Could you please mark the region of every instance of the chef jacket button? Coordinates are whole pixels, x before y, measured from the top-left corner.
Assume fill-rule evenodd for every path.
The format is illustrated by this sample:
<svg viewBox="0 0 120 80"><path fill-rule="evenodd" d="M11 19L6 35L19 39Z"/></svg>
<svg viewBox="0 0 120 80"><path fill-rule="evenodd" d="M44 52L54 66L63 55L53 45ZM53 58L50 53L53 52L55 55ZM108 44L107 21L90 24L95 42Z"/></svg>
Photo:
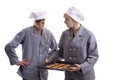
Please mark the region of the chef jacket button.
<svg viewBox="0 0 120 80"><path fill-rule="evenodd" d="M71 39L71 37L68 37L68 39Z"/></svg>
<svg viewBox="0 0 120 80"><path fill-rule="evenodd" d="M76 49L73 49L73 51L76 51Z"/></svg>
<svg viewBox="0 0 120 80"><path fill-rule="evenodd" d="M72 51L71 47L69 50L70 51Z"/></svg>
<svg viewBox="0 0 120 80"><path fill-rule="evenodd" d="M78 40L80 40L80 37L78 37Z"/></svg>
<svg viewBox="0 0 120 80"><path fill-rule="evenodd" d="M75 60L76 60L76 58L72 58Z"/></svg>
<svg viewBox="0 0 120 80"><path fill-rule="evenodd" d="M72 57L69 57L69 59L72 59Z"/></svg>
<svg viewBox="0 0 120 80"><path fill-rule="evenodd" d="M49 47L48 44L47 47Z"/></svg>

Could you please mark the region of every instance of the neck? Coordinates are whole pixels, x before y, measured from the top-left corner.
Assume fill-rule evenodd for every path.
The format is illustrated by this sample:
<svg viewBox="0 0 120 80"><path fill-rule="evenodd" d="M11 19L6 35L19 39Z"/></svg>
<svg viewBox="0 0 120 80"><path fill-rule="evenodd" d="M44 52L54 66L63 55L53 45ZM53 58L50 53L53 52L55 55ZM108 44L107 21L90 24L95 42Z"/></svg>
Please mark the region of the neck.
<svg viewBox="0 0 120 80"><path fill-rule="evenodd" d="M74 26L73 30L72 28L73 32L73 35L77 34L76 33L80 28L80 24L76 24L78 25Z"/></svg>
<svg viewBox="0 0 120 80"><path fill-rule="evenodd" d="M42 35L43 30L35 25L36 28L41 35Z"/></svg>

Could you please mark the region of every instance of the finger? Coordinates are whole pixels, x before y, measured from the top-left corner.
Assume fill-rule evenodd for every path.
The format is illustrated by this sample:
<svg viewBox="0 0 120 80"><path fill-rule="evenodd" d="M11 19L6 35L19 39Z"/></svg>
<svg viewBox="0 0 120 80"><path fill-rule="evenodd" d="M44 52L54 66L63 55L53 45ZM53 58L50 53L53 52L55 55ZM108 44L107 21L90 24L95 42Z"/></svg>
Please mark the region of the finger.
<svg viewBox="0 0 120 80"><path fill-rule="evenodd" d="M29 63L29 59L25 58L27 59L24 59L24 61L28 61Z"/></svg>
<svg viewBox="0 0 120 80"><path fill-rule="evenodd" d="M25 62L25 65L29 65L29 62Z"/></svg>
<svg viewBox="0 0 120 80"><path fill-rule="evenodd" d="M75 64L75 66L80 67L80 64Z"/></svg>
<svg viewBox="0 0 120 80"><path fill-rule="evenodd" d="M29 62L28 61L24 61L23 65L24 64L25 65L29 65Z"/></svg>
<svg viewBox="0 0 120 80"><path fill-rule="evenodd" d="M21 66L25 67L26 65L25 64L21 64Z"/></svg>
<svg viewBox="0 0 120 80"><path fill-rule="evenodd" d="M19 67L21 65L22 66L26 66L24 65L25 63L26 62L22 61L18 63Z"/></svg>
<svg viewBox="0 0 120 80"><path fill-rule="evenodd" d="M72 70L76 69L74 67L70 67L71 71Z"/></svg>
<svg viewBox="0 0 120 80"><path fill-rule="evenodd" d="M70 67L70 71L75 71L80 70L80 68L76 66L77 67L73 66L75 67Z"/></svg>
<svg viewBox="0 0 120 80"><path fill-rule="evenodd" d="M74 67L70 67L69 70L74 70L75 68Z"/></svg>
<svg viewBox="0 0 120 80"><path fill-rule="evenodd" d="M45 63L48 63L48 59L47 60L46 58Z"/></svg>
<svg viewBox="0 0 120 80"><path fill-rule="evenodd" d="M72 72L76 70L71 69L68 71Z"/></svg>
<svg viewBox="0 0 120 80"><path fill-rule="evenodd" d="M26 64L27 63L29 63L29 59L24 59L22 62Z"/></svg>

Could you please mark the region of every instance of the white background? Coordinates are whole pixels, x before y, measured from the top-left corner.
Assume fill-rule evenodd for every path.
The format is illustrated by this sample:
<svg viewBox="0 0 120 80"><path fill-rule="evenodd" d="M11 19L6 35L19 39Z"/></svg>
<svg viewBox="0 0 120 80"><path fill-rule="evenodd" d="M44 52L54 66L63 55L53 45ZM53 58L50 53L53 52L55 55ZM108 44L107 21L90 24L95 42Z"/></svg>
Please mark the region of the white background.
<svg viewBox="0 0 120 80"><path fill-rule="evenodd" d="M96 80L120 80L119 74L120 70L120 46L120 38L119 33L120 35L120 28L119 30L120 24L120 4L119 0L0 0L0 80L21 80L21 76L20 78L16 73L18 66L12 66L9 64L9 60L4 51L4 48L7 43L15 36L15 34L22 30L24 28L33 25L33 20L29 19L30 12L35 10L42 9L47 11L47 18L45 27L52 31L55 37L57 42L59 42L59 39L62 32L63 31L67 28L65 24L64 25L64 20L63 15L70 6L74 6L77 8L84 14L85 18L83 25L94 33L96 37L98 44L99 55L100 57L98 61L95 66L96 78ZM64 75L62 71L50 71L48 80L64 80ZM19 57L21 57L21 46L19 46L16 50Z"/></svg>

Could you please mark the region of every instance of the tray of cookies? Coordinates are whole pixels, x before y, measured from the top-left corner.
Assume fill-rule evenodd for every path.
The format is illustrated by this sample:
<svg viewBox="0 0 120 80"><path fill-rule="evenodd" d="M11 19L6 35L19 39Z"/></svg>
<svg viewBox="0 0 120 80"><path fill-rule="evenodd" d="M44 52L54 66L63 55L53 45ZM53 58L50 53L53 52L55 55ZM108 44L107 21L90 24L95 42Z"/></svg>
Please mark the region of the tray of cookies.
<svg viewBox="0 0 120 80"><path fill-rule="evenodd" d="M44 69L57 70L64 71L68 71L70 68L71 67L75 64L72 63L63 61L57 61L59 62L45 64L37 66L39 67L37 68Z"/></svg>

